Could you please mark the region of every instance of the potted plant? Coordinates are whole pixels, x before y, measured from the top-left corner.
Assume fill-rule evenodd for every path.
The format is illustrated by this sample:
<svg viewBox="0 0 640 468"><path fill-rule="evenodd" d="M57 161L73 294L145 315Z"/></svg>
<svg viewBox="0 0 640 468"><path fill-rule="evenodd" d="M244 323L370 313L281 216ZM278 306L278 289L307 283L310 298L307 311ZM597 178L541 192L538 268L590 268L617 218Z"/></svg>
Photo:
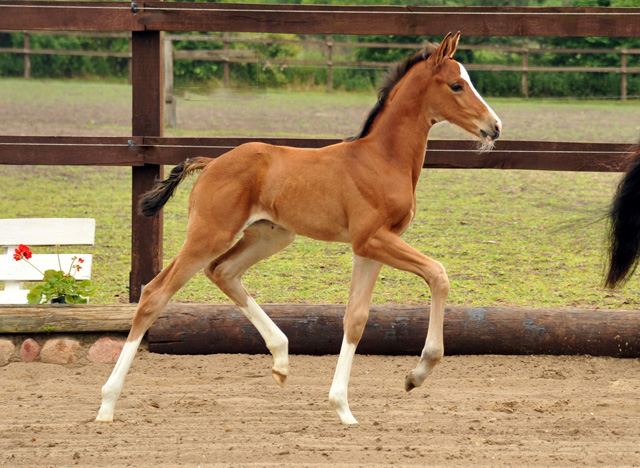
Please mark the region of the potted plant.
<svg viewBox="0 0 640 468"><path fill-rule="evenodd" d="M50 302L55 303L80 304L87 303L87 298L94 294L95 290L90 280L86 279L80 281L76 280L75 275L82 267L83 259L76 256L72 257L72 262L67 272L63 272L57 245L56 248L56 253L58 257L59 270L48 269L44 273L28 260L32 257L32 253L28 246L20 244L15 250L13 258L17 261L24 261L30 265L43 275L42 283L32 287L27 295L27 300L29 304L37 304Z"/></svg>

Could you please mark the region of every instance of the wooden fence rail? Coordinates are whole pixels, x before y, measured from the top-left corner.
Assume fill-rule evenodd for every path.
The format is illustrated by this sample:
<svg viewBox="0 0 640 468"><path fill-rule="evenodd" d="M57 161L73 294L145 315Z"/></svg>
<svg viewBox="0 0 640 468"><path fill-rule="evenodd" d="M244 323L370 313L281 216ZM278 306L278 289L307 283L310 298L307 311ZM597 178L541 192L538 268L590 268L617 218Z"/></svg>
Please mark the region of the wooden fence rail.
<svg viewBox="0 0 640 468"><path fill-rule="evenodd" d="M0 136L0 164L45 165L90 165L143 167L148 164L159 165L175 165L196 154L207 157L217 157L242 144L252 141L262 141L270 144L310 148L317 148L341 142L337 139L304 138L167 137L36 137ZM424 164L425 168L551 170L558 171L617 172L624 171L629 163L630 144L533 141L497 141L492 151L479 153L475 142L467 140L434 140L429 142Z"/></svg>
<svg viewBox="0 0 640 468"><path fill-rule="evenodd" d="M144 1L139 3L115 2L19 1L3 0L0 4L0 29L10 30L105 31L124 31L132 33L132 136L105 142L98 138L52 139L47 142L35 137L0 136L0 164L112 164L114 158L133 168L132 207L136 207L140 195L151 187L155 178L163 176L162 165L186 153L192 153L198 139L180 140L162 139L164 123L164 102L163 31L196 31L363 35L378 34L433 36L459 30L466 36L507 36L640 37L640 8L569 7L565 8L491 7L447 7L296 5L261 5ZM132 227L130 301L137 302L142 287L158 273L162 266L162 217L144 218L132 209ZM505 142L505 154L515 161L555 159L554 168L567 170L562 153L545 153L544 142ZM586 159L606 157L594 166L614 168L613 160L623 161L624 146L596 146L584 150ZM509 167L503 160L492 160L490 154L485 155L487 167ZM446 164L455 166L455 150L447 154ZM474 167L470 155L468 161L458 167ZM87 146L92 146L91 156L87 156ZM575 154L575 150L566 150L565 155Z"/></svg>

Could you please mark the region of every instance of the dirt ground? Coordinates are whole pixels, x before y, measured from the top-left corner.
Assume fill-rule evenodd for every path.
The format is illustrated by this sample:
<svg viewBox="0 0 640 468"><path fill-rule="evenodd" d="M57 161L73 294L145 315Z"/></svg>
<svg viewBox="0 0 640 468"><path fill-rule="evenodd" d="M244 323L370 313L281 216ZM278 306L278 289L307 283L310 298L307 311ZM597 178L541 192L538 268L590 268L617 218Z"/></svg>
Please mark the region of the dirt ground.
<svg viewBox="0 0 640 468"><path fill-rule="evenodd" d="M447 356L424 386L407 394L403 388L404 375L418 361L412 357L356 356L350 389L350 404L359 426L342 427L326 400L337 357L291 356L292 374L285 389L279 388L270 376L271 357L243 355L179 356L158 355L141 350L133 365L117 407L114 424L93 422L100 402L100 389L112 370L112 365L81 363L63 366L34 363L12 363L0 370L0 467L70 466L225 467L458 466L640 466L640 360L586 357L516 356Z"/></svg>

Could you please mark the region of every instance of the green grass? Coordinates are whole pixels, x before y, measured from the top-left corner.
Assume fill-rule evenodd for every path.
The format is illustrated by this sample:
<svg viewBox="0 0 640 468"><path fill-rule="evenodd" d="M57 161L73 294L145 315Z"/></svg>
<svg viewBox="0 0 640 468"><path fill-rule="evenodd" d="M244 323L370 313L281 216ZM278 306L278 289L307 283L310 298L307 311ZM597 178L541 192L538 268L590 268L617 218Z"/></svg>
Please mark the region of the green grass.
<svg viewBox="0 0 640 468"><path fill-rule="evenodd" d="M0 79L1 89L0 100L5 103L10 103L44 105L59 104L63 106L77 102L84 102L87 106L100 105L107 102L116 101L130 100L131 85L124 84L95 82L97 83L83 82L80 86L78 81L52 80L28 80L9 78Z"/></svg>
<svg viewBox="0 0 640 468"><path fill-rule="evenodd" d="M484 306L636 308L640 306L640 285L636 278L616 293L602 289L605 222L596 222L610 200L620 174L482 170L424 170L418 189L418 215L404 239L426 254L444 263L452 284L448 304ZM100 287L92 303L126 302L130 257L131 170L127 168L92 167L0 166L0 217L94 217L97 221L96 246L81 251L94 254L93 281ZM348 293L351 265L350 246L298 238L291 247L251 269L244 278L248 290L261 302L314 303L345 303ZM261 104L270 103L271 124L278 124L286 134L297 125L324 135L342 136L356 133L362 112L375 100L371 97L318 93L288 95L281 92L243 98L252 105L249 110L237 110L239 97L200 104L192 123L187 122L180 131L198 133L199 112L231 114L230 134L254 131L261 136L262 116L254 122L240 117L260 113ZM594 141L593 126L606 127L607 141L632 142L637 135L637 107L615 102L541 102L500 100L489 101L508 127L524 129L510 138ZM429 302L428 288L416 276L384 267L372 298L377 304L421 304ZM95 84L72 83L82 91L69 93L69 83L47 83L49 99L61 102L67 95L69 110L81 105L77 100L93 94L92 103L99 111L113 110L113 103L122 101L123 86L109 84L101 101ZM165 209L165 263L175 255L184 239L187 198L194 179L186 181ZM201 302L229 302L201 273L176 295L175 300ZM9 116L3 103L21 103L19 95L6 98L7 82L19 82L21 89L30 89L30 84L14 80L0 80L0 112ZM71 115L68 123L59 115L41 116L43 122L69 129L79 128ZM37 129L39 115L33 113L28 119ZM88 134L109 134L99 125ZM31 95L24 97L22 108L29 110ZM594 126L593 115L606 116ZM342 121L345 112L351 112L352 118ZM36 82L33 93L43 88ZM577 117L575 126L567 116ZM300 113L298 122L289 119ZM590 118L591 126L580 124ZM114 96L111 88L122 89ZM308 109L314 109L310 120Z"/></svg>

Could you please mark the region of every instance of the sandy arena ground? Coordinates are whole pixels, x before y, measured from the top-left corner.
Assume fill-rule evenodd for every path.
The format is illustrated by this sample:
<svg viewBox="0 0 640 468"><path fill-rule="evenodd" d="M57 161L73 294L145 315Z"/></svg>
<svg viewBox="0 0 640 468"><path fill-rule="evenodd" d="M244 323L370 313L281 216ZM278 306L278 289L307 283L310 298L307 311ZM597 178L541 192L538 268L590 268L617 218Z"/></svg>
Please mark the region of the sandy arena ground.
<svg viewBox="0 0 640 468"><path fill-rule="evenodd" d="M156 355L141 349L129 375L112 424L93 422L100 400L100 388L112 370L112 365L82 362L65 366L36 363L12 363L0 370L0 467L70 466L219 467L464 466L640 466L640 361L608 358L532 356L447 356L424 386L407 394L403 389L404 374L418 362L412 357L356 356L350 389L351 409L361 424L351 427L341 426L326 400L337 357L291 356L292 374L285 389L280 389L270 376L271 356L227 355L195 356Z"/></svg>

